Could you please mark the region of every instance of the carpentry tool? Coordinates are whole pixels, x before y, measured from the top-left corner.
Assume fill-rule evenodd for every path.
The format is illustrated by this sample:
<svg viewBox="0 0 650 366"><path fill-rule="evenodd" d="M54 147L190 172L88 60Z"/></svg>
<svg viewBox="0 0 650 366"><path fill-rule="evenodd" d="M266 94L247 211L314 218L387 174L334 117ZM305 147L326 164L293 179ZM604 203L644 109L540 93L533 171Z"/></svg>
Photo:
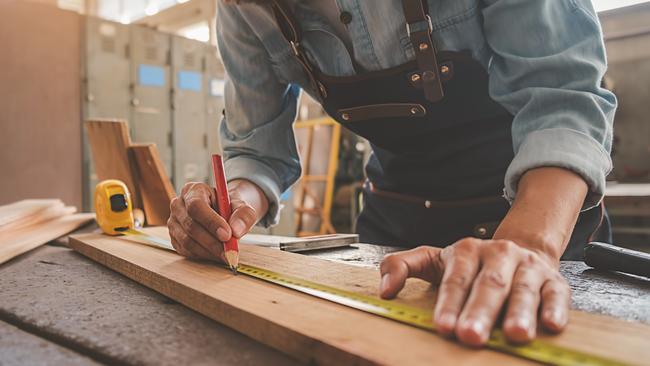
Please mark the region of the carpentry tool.
<svg viewBox="0 0 650 366"><path fill-rule="evenodd" d="M584 252L585 263L589 266L597 269L615 271L642 276L650 277L650 254L632 250L604 243L592 242L585 247Z"/></svg>
<svg viewBox="0 0 650 366"><path fill-rule="evenodd" d="M215 181L215 189L218 213L227 221L230 221L231 211L231 204L229 196L223 163L221 156L217 154L212 154L212 163ZM238 239L233 235L228 241L224 242L224 255L227 262L234 274L237 274L239 258Z"/></svg>
<svg viewBox="0 0 650 366"><path fill-rule="evenodd" d="M389 300L382 299L332 287L296 277L241 263L238 268L239 273L319 298L426 330L436 331L432 319L432 310L414 307ZM512 345L507 342L502 330L493 330L487 344L487 348L546 364L566 366L571 365L596 366L621 366L626 364L617 361L559 346L540 340L535 340L525 345ZM141 239L148 242L146 244L173 251L171 244L165 240L141 232Z"/></svg>
<svg viewBox="0 0 650 366"><path fill-rule="evenodd" d="M328 249L347 247L352 244L360 243L358 234L330 234L300 237L291 237L275 235L255 234L248 233L239 239L240 243L275 248L285 251L300 253Z"/></svg>
<svg viewBox="0 0 650 366"><path fill-rule="evenodd" d="M110 235L131 235L139 239L144 243L171 250L175 250L170 242L154 237L150 236L135 229L137 226L133 211L131 198L126 184L119 180L110 179L112 180L105 180L97 184L94 196L94 203L96 215L96 221L104 233Z"/></svg>

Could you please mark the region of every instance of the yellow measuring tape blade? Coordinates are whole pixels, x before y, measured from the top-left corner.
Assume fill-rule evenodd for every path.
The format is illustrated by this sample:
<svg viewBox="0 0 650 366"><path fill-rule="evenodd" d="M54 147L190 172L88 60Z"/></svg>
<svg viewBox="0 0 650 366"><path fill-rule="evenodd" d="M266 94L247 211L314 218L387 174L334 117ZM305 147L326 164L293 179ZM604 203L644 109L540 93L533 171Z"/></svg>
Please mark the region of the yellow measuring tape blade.
<svg viewBox="0 0 650 366"><path fill-rule="evenodd" d="M258 279L352 308L427 330L435 331L432 318L432 310L419 308L406 305L393 301L340 289L257 267L240 264L238 272ZM487 343L487 348L546 364L565 366L575 365L590 366L624 366L628 364L559 346L539 340L534 340L524 345L513 345L509 343L500 329L494 329ZM155 237L134 229L129 229L123 233L133 237L139 242L164 249L174 251L173 245L167 240Z"/></svg>

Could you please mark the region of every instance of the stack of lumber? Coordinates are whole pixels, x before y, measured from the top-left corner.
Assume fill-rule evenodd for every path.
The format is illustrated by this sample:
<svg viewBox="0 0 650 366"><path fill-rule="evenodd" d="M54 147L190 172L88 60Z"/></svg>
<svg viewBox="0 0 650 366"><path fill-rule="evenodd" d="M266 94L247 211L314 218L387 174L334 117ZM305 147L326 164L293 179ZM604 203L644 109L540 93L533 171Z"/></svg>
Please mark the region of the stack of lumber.
<svg viewBox="0 0 650 366"><path fill-rule="evenodd" d="M0 206L0 264L70 232L93 219L94 215L89 213L75 214L77 208L69 206L65 206L63 202L57 199L30 199L16 202L8 205Z"/></svg>

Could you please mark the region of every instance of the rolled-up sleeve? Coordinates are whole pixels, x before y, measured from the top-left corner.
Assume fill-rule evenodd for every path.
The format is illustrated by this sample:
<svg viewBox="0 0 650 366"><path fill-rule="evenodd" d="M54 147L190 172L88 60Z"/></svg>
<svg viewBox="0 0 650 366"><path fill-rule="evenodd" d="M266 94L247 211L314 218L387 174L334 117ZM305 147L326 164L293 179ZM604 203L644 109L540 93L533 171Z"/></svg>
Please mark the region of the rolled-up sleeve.
<svg viewBox="0 0 650 366"><path fill-rule="evenodd" d="M587 209L599 203L604 194L606 176L611 170L610 156L616 99L614 95L600 86L607 66L601 28L590 0L484 0L485 6L483 10L485 36L493 55L489 67L491 97L514 115L512 133L515 156L505 175L505 197L511 201L515 199L519 180L528 170L548 166L566 168L580 175L590 187L583 209Z"/></svg>
<svg viewBox="0 0 650 366"><path fill-rule="evenodd" d="M292 125L296 117L298 89L279 81L274 71L268 53L260 41L234 5L226 5L219 0L217 37L219 48L226 71L225 98L225 114L221 125L220 136L224 155L226 172L229 180L244 179L251 181L261 188L269 200L269 212L259 223L267 227L277 222L279 215L279 196L299 178L301 171Z"/></svg>

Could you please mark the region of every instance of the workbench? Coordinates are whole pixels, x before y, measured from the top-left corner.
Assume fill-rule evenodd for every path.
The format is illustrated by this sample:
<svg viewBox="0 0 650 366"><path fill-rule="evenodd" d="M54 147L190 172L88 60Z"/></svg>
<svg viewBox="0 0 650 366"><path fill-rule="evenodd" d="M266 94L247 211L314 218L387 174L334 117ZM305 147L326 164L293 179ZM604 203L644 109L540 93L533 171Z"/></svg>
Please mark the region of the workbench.
<svg viewBox="0 0 650 366"><path fill-rule="evenodd" d="M145 364L166 365L189 364L248 365L292 365L298 363L288 356L255 341L205 317L82 256L56 242L37 249L0 266L0 365L27 364L79 365L94 364ZM615 273L605 273L590 269L581 262L562 262L561 270L573 289L573 308L650 324L650 279ZM384 255L398 248L356 244L348 248L322 251L309 254L317 257L359 265L376 266Z"/></svg>

